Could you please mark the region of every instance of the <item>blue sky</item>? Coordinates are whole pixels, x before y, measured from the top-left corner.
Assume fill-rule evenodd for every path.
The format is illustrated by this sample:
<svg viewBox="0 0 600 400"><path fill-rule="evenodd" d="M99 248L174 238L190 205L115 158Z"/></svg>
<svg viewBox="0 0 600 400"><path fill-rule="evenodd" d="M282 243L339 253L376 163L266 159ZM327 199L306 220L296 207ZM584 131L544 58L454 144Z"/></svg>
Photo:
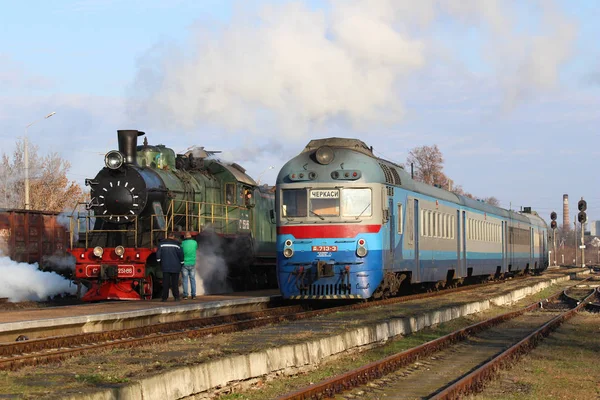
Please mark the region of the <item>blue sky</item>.
<svg viewBox="0 0 600 400"><path fill-rule="evenodd" d="M411 147L438 144L445 157L445 171L455 182L479 197L496 196L504 207L534 206L545 218L553 209L562 214L562 194L569 193L574 217L576 199L587 198L592 219L600 219L600 190L595 183L599 147L600 105L600 10L595 1L493 0L361 1L244 1L73 0L12 2L3 1L0 19L0 145L3 152L12 152L16 136L22 136L26 125L54 110L58 114L29 128L29 137L43 151L56 151L72 162L71 178L80 182L100 170L105 152L116 147L116 130L131 128L147 131L151 143L161 142L181 151L194 144L222 151L224 156L243 165L255 178L271 165L276 167L263 173L262 180L272 184L279 168L312 138L331 136L358 137L373 146L380 156L402 163Z"/></svg>

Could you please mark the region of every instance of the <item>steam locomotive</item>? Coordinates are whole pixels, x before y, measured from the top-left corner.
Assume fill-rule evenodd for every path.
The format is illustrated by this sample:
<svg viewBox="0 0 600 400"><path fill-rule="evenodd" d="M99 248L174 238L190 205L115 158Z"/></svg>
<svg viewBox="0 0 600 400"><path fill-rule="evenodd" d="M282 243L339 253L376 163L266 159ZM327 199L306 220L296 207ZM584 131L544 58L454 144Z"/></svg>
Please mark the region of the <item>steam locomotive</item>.
<svg viewBox="0 0 600 400"><path fill-rule="evenodd" d="M276 286L275 255L274 194L272 188L258 185L237 163L225 163L201 147L192 148L184 154L177 154L165 145L149 145L146 137L142 145L138 145L138 138L146 133L136 130L118 130L119 149L110 151L105 156L105 167L92 179L85 179L86 186L90 186L90 200L85 206L85 212L73 212L71 232L79 232L78 238L72 235L70 253L76 257L75 277L78 284L88 288L82 300L91 301L114 299L130 300L151 299L159 294L162 276L155 254L157 242L171 232L181 235L189 231L199 243L199 249L209 251L224 261L218 268L227 268L227 282L233 290L251 289Z"/></svg>
<svg viewBox="0 0 600 400"><path fill-rule="evenodd" d="M502 276L547 268L547 224L528 207L523 214L503 209L416 181L399 165L375 156L371 148L358 139L330 138L311 141L302 152L284 165L278 175L276 185L277 233L277 270L280 289L284 298L299 299L361 299L387 297L398 293L402 285L414 284L439 286L472 278Z"/></svg>

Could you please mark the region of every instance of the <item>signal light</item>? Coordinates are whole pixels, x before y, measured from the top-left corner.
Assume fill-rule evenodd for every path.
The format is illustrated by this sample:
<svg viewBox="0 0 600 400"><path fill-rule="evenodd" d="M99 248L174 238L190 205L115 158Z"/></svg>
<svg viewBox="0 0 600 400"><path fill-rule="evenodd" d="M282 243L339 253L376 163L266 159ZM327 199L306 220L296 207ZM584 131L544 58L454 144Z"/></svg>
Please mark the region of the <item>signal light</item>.
<svg viewBox="0 0 600 400"><path fill-rule="evenodd" d="M578 210L580 211L578 215L578 221L582 224L586 223L587 221L587 216L585 212L587 208L587 204L585 200L584 201L583 198L578 202Z"/></svg>
<svg viewBox="0 0 600 400"><path fill-rule="evenodd" d="M557 222L553 220L550 225L551 227L551 229L556 229L557 227Z"/></svg>
<svg viewBox="0 0 600 400"><path fill-rule="evenodd" d="M550 215L551 221L551 225L550 223L551 229L556 229L557 227L557 223L556 221L557 217L557 213L553 211Z"/></svg>

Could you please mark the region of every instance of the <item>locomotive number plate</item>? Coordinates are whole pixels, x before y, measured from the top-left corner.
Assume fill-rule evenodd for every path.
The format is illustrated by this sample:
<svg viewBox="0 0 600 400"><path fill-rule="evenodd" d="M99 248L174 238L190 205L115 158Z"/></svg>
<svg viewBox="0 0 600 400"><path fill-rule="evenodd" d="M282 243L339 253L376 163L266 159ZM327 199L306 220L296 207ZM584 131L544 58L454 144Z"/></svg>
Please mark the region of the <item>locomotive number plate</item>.
<svg viewBox="0 0 600 400"><path fill-rule="evenodd" d="M118 275L121 276L134 276L134 267L130 265L127 265L123 266L119 266L118 269Z"/></svg>
<svg viewBox="0 0 600 400"><path fill-rule="evenodd" d="M315 252L337 252L338 248L337 246L312 246L312 251Z"/></svg>

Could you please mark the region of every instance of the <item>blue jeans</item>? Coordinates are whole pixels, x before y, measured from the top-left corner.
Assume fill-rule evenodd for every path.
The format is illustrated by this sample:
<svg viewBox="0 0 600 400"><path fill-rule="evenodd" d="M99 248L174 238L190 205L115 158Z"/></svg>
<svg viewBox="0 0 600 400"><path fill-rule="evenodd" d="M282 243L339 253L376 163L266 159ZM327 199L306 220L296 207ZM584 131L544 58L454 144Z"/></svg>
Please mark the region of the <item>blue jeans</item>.
<svg viewBox="0 0 600 400"><path fill-rule="evenodd" d="M196 294L195 265L184 265L182 268L183 292L183 296L187 298L188 294L189 292L193 298ZM188 290L188 277L191 284L191 294Z"/></svg>

